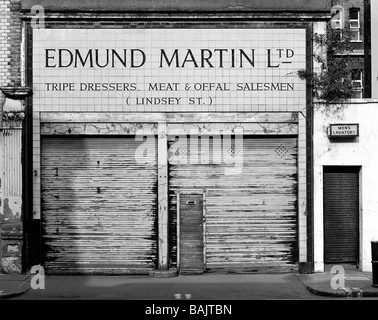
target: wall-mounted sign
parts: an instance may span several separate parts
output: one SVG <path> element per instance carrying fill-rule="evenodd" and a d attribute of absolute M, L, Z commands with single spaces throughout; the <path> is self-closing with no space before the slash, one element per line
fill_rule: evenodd
<path fill-rule="evenodd" d="M 359 136 L 359 124 L 331 124 L 329 130 L 329 137 L 332 138 L 350 138 Z"/>
<path fill-rule="evenodd" d="M 306 29 L 289 28 L 275 29 L 197 29 L 33 29 L 33 105 L 36 111 L 125 112 L 177 112 L 200 111 L 204 112 L 255 111 L 298 111 L 306 104 L 306 82 L 298 77 L 297 71 L 306 68 Z"/>

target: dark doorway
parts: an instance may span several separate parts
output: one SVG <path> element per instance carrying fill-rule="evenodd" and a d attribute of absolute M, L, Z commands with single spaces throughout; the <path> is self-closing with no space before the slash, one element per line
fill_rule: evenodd
<path fill-rule="evenodd" d="M 359 258 L 359 175 L 360 167 L 350 166 L 328 166 L 324 168 L 323 184 L 324 206 L 324 257 L 325 263 L 351 263 L 358 264 Z"/>
<path fill-rule="evenodd" d="M 204 254 L 203 231 L 203 194 L 180 194 L 179 221 L 179 267 L 180 273 L 202 273 L 204 270 Z"/>

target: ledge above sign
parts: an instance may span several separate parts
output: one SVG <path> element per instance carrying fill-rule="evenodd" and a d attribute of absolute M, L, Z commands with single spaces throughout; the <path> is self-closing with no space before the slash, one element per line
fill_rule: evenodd
<path fill-rule="evenodd" d="M 330 139 L 335 138 L 354 138 L 359 136 L 359 124 L 330 124 L 328 132 L 328 135 Z"/>

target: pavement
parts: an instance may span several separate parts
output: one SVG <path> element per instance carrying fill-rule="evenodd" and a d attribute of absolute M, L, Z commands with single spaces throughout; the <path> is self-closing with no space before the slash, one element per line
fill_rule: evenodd
<path fill-rule="evenodd" d="M 317 295 L 325 297 L 356 298 L 360 298 L 364 297 L 371 298 L 378 298 L 378 287 L 373 287 L 372 274 L 371 272 L 362 272 L 358 270 L 344 270 L 345 274 L 335 273 L 328 271 L 320 273 L 304 274 L 298 274 L 296 275 L 309 291 Z"/>
<path fill-rule="evenodd" d="M 27 292 L 31 288 L 30 283 L 32 275 L 27 275 L 5 274 L 0 274 L 0 299 L 7 299 L 19 296 Z"/>
<path fill-rule="evenodd" d="M 21 300 L 50 300 L 72 299 L 95 300 L 101 299 L 110 300 L 166 300 L 189 299 L 201 300 L 205 299 L 218 300 L 226 299 L 231 300 L 267 300 L 324 299 L 363 298 L 378 299 L 378 288 L 372 287 L 372 273 L 355 270 L 343 270 L 344 273 L 332 273 L 328 271 L 321 273 L 304 274 L 292 273 L 262 274 L 217 274 L 185 275 L 169 278 L 157 278 L 146 276 L 126 276 L 66 275 L 60 276 L 46 275 L 43 282 L 37 282 L 44 289 L 33 289 L 31 283 L 37 284 L 32 275 L 16 275 L 0 274 L 0 299 Z"/>

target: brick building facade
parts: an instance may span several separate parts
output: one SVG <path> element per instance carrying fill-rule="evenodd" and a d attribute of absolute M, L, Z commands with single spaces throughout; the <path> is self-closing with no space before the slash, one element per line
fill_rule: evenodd
<path fill-rule="evenodd" d="M 332 0 L 332 11 L 335 15 L 332 19 L 332 25 L 334 28 L 348 30 L 350 33 L 351 43 L 353 50 L 350 55 L 353 70 L 351 75 L 354 82 L 354 99 L 370 98 L 371 94 L 370 81 L 371 83 L 370 58 L 370 0 Z"/>

